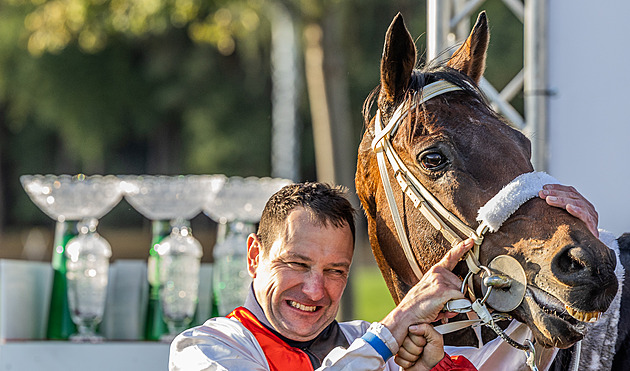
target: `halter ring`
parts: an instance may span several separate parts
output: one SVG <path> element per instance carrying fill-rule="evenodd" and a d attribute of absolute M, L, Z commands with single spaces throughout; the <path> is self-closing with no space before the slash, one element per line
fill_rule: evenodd
<path fill-rule="evenodd" d="M 474 273 L 471 271 L 469 271 L 462 282 L 462 285 L 460 291 L 465 295 L 467 283 L 469 279 Z M 493 288 L 492 286 L 486 286 L 488 289 L 484 296 L 480 302 L 480 304 L 484 305 L 491 292 Z M 489 268 L 483 265 L 478 266 L 483 270 L 481 274 L 481 279 L 486 273 L 489 277 L 492 274 Z M 472 291 L 474 291 L 474 288 L 471 288 Z M 484 282 L 483 279 L 482 279 L 482 283 Z"/>

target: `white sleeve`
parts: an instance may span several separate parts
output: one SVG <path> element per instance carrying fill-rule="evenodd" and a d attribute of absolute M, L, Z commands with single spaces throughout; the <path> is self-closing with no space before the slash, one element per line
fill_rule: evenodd
<path fill-rule="evenodd" d="M 391 356 L 386 362 L 376 349 L 361 337 L 365 332 L 365 325 L 358 321 L 354 321 L 353 325 L 355 329 L 349 328 L 347 323 L 343 324 L 342 328 L 348 340 L 352 342 L 348 348 L 337 347 L 326 356 L 322 363 L 322 366 L 316 371 L 339 371 L 368 370 L 385 370 L 389 371 L 400 370 Z M 374 323 L 368 330 L 378 337 L 390 350 L 393 355 L 398 351 L 398 345 L 388 329 L 378 323 Z"/>
<path fill-rule="evenodd" d="M 205 324 L 185 331 L 176 337 L 171 344 L 169 358 L 169 371 L 176 371 L 227 370 L 232 371 L 268 371 L 269 367 L 261 347 L 256 340 L 253 334 L 249 331 L 238 321 L 220 317 L 208 320 Z"/>
<path fill-rule="evenodd" d="M 205 324 L 183 332 L 174 339 L 170 346 L 169 365 L 169 371 L 199 371 L 203 370 L 234 371 L 268 371 L 269 367 L 262 349 L 251 332 L 246 329 L 239 321 L 224 318 L 213 318 Z M 392 357 L 385 362 L 382 357 L 373 346 L 360 337 L 366 332 L 367 325 L 361 326 L 360 321 L 355 321 L 355 328 L 349 330 L 346 324 L 341 329 L 351 343 L 347 349 L 340 347 L 333 349 L 324 359 L 318 371 L 325 371 L 383 370 L 390 371 L 399 370 Z M 370 330 L 383 341 L 391 350 L 393 337 L 386 328 L 377 327 Z"/>

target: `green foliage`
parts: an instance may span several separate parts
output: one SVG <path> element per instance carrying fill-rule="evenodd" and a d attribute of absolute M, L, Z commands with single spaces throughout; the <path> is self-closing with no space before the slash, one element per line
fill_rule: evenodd
<path fill-rule="evenodd" d="M 261 1 L 253 0 L 232 1 L 220 0 L 209 1 L 202 0 L 49 0 L 29 3 L 11 2 L 14 6 L 22 8 L 28 13 L 24 22 L 28 36 L 27 46 L 30 53 L 37 56 L 48 52 L 56 54 L 75 42 L 82 51 L 93 53 L 103 50 L 111 41 L 113 37 L 125 36 L 132 39 L 152 35 L 160 35 L 166 33 L 172 28 L 187 28 L 192 40 L 211 43 L 226 56 L 234 51 L 234 37 L 253 31 L 258 27 Z"/>
<path fill-rule="evenodd" d="M 354 292 L 355 312 L 355 317 L 359 319 L 374 322 L 382 320 L 395 306 L 394 302 L 377 266 L 374 263 L 370 265 L 360 265 L 353 269 L 352 276 Z"/>
<path fill-rule="evenodd" d="M 491 30 L 491 35 L 487 58 L 487 66 L 485 77 L 500 91 L 523 67 L 524 43 L 523 25 L 515 15 L 504 5 L 502 1 L 489 1 L 484 4 L 488 13 Z M 518 110 L 523 114 L 524 108 L 523 95 L 519 94 L 511 103 Z"/>
<path fill-rule="evenodd" d="M 423 1 L 337 0 L 195 0 L 0 0 L 0 114 L 3 136 L 0 146 L 9 223 L 25 223 L 47 218 L 27 200 L 18 182 L 19 175 L 29 173 L 217 173 L 266 176 L 270 171 L 271 104 L 270 61 L 270 10 L 278 3 L 284 4 L 295 17 L 299 43 L 300 27 L 309 22 L 320 22 L 333 11 L 341 14 L 342 51 L 347 70 L 354 143 L 347 144 L 355 148 L 362 131 L 361 105 L 366 96 L 379 82 L 379 66 L 384 33 L 396 12 L 402 12 L 422 56 L 425 47 L 426 13 Z M 499 86 L 510 80 L 511 69 L 503 66 L 521 63 L 522 33 L 520 24 L 505 9 L 500 1 L 488 2 L 487 6 L 492 32 L 487 77 Z M 304 81 L 300 82 L 299 119 L 302 125 L 302 175 L 304 179 L 315 179 L 312 136 Z"/>

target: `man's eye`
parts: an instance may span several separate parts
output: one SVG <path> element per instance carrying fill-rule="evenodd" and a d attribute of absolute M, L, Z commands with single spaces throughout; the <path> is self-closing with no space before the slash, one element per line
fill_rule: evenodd
<path fill-rule="evenodd" d="M 332 269 L 328 271 L 333 275 L 344 276 L 346 275 L 346 272 L 344 270 Z"/>
<path fill-rule="evenodd" d="M 308 268 L 308 265 L 304 263 L 296 262 L 287 262 L 288 265 L 293 268 Z"/>

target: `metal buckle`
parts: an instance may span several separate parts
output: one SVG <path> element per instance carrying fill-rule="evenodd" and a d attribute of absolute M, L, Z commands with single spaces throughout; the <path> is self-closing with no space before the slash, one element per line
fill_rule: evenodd
<path fill-rule="evenodd" d="M 448 301 L 443 309 L 443 311 L 448 312 L 460 313 L 464 313 L 468 312 L 472 310 L 472 303 L 467 299 L 456 299 Z"/>

